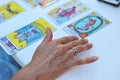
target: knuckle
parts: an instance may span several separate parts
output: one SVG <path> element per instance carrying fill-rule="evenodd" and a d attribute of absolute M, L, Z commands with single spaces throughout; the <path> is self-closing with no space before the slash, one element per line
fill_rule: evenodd
<path fill-rule="evenodd" d="M 79 53 L 80 52 L 84 51 L 84 47 L 83 46 L 79 46 L 78 49 Z"/>
<path fill-rule="evenodd" d="M 83 63 L 83 61 L 82 60 L 78 60 L 77 62 L 76 60 L 76 65 L 82 65 Z"/>
<path fill-rule="evenodd" d="M 69 40 L 69 37 L 63 37 L 62 40 L 65 41 Z"/>
<path fill-rule="evenodd" d="M 71 42 L 73 46 L 79 45 L 78 44 L 78 42 L 76 41 L 72 41 L 74 42 Z"/>

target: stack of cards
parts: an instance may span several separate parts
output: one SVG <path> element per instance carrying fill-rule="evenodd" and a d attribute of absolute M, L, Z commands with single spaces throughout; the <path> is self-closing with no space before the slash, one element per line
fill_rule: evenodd
<path fill-rule="evenodd" d="M 18 4 L 13 1 L 11 2 L 8 3 L 8 4 L 1 6 L 0 7 L 0 23 L 1 23 L 7 20 L 20 13 L 24 11 L 24 9 L 18 5 Z"/>
<path fill-rule="evenodd" d="M 94 32 L 95 32 L 101 29 L 102 28 L 103 28 L 111 22 L 108 20 L 107 19 L 96 12 L 92 12 L 92 13 L 80 19 L 79 20 L 72 23 L 66 26 L 64 29 L 66 31 L 70 34 L 73 34 L 78 36 L 82 38 L 84 38 L 93 33 Z"/>
<path fill-rule="evenodd" d="M 71 1 L 66 3 L 59 7 L 55 8 L 54 9 L 49 11 L 48 14 L 48 15 L 55 23 L 59 25 L 77 16 L 77 15 L 81 15 L 79 14 L 83 13 L 89 9 L 77 0 L 71 0 Z"/>
<path fill-rule="evenodd" d="M 46 33 L 46 28 L 49 27 L 52 31 L 56 29 L 52 26 L 42 18 L 40 18 L 40 19 L 22 28 L 16 31 L 11 33 L 4 37 L 0 39 L 0 41 L 2 44 L 10 54 L 14 54 L 15 53 L 19 50 L 29 45 L 39 39 L 43 37 Z"/>

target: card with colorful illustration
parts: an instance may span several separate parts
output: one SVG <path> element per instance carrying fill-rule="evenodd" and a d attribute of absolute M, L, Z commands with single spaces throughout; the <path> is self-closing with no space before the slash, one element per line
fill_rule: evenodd
<path fill-rule="evenodd" d="M 77 0 L 70 0 L 72 1 L 68 2 L 57 8 L 55 8 L 52 10 L 48 12 L 48 15 L 55 23 L 60 24 L 61 24 L 77 16 L 78 15 L 79 15 L 84 12 L 90 9 L 88 9 L 88 8 Z"/>
<path fill-rule="evenodd" d="M 24 11 L 25 10 L 16 3 L 17 2 L 11 1 L 13 2 L 9 2 L 9 3 L 2 6 L 0 6 L 0 23 L 7 20 L 16 15 Z"/>
<path fill-rule="evenodd" d="M 8 53 L 10 55 L 17 53 L 18 50 L 17 49 L 10 41 L 10 39 L 9 41 L 7 37 L 2 37 L 4 38 L 0 38 L 0 42 L 4 48 Z"/>
<path fill-rule="evenodd" d="M 59 0 L 34 0 L 39 6 L 44 7 L 45 7 Z"/>
<path fill-rule="evenodd" d="M 92 33 L 101 29 L 102 27 L 103 29 L 106 25 L 110 24 L 110 21 L 96 12 L 93 12 L 89 14 L 89 15 L 82 18 L 77 21 L 73 22 L 75 23 L 70 24 L 63 29 L 71 34 L 74 34 L 78 36 L 80 36 L 80 38 L 84 38 L 91 34 Z"/>
<path fill-rule="evenodd" d="M 35 4 L 34 0 L 23 0 L 24 3 L 30 7 L 34 8 L 35 6 L 36 8 L 36 2 Z"/>
<path fill-rule="evenodd" d="M 48 26 L 51 30 L 55 30 L 56 29 L 52 26 L 42 18 L 40 18 L 40 19 L 22 28 L 18 30 L 7 35 L 7 38 L 14 44 L 17 49 L 21 49 L 27 46 L 37 40 L 44 36 L 46 33 L 46 29 Z"/>

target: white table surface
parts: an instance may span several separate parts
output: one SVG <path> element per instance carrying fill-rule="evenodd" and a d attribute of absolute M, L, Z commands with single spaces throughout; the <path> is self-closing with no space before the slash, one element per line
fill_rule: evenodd
<path fill-rule="evenodd" d="M 83 52 L 80 57 L 84 57 L 88 56 L 95 55 L 99 57 L 99 59 L 97 62 L 87 65 L 86 65 L 75 67 L 66 72 L 58 78 L 56 79 L 59 80 L 120 80 L 120 50 L 120 30 L 120 7 L 117 8 L 107 4 L 99 2 L 96 0 L 79 0 L 82 2 L 86 5 L 92 10 L 96 11 L 111 21 L 111 24 L 107 26 L 101 30 L 93 34 L 88 37 L 89 41 L 94 44 L 94 47 L 90 50 L 86 52 Z M 8 21 L 4 22 L 5 23 L 0 24 L 0 37 L 2 37 L 7 34 L 20 28 L 34 21 L 40 17 L 42 16 L 43 17 L 51 24 L 56 27 L 57 30 L 54 33 L 54 39 L 57 38 L 68 35 L 64 30 L 63 32 L 63 27 L 68 24 L 80 18 L 81 16 L 76 17 L 70 21 L 67 22 L 59 27 L 52 22 L 43 14 L 41 14 L 41 11 L 44 12 L 52 8 L 53 8 L 59 4 L 61 4 L 65 3 L 65 0 L 60 0 L 60 1 L 53 5 L 52 5 L 48 8 L 42 9 L 38 7 L 34 9 L 31 9 L 26 6 L 27 5 L 23 5 L 21 6 L 25 7 L 26 11 L 13 18 Z M 13 56 L 19 63 L 22 67 L 23 66 L 27 65 L 30 61 L 35 50 L 37 46 L 41 43 L 42 39 L 38 41 L 27 47 L 23 49 Z M 88 13 L 84 13 L 82 16 L 83 16 L 87 14 Z M 16 0 L 17 2 L 20 0 Z"/>

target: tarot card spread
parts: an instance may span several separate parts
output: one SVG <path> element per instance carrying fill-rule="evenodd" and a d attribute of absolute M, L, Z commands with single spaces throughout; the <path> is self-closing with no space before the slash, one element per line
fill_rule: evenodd
<path fill-rule="evenodd" d="M 9 54 L 14 54 L 15 52 L 14 53 L 12 52 L 13 48 L 18 51 L 19 50 L 29 45 L 39 39 L 43 37 L 46 33 L 46 28 L 49 27 L 52 31 L 56 29 L 53 27 L 42 18 L 40 18 L 40 19 L 22 28 L 14 32 L 13 32 L 2 38 L 1 38 L 0 42 L 5 46 L 6 46 L 8 47 L 4 47 L 11 53 Z M 8 49 L 9 46 L 10 49 Z"/>
<path fill-rule="evenodd" d="M 100 29 L 104 27 L 110 23 L 111 22 L 99 14 L 95 12 L 92 12 L 92 13 L 85 17 L 84 17 L 81 19 L 71 24 L 69 24 L 66 28 L 65 26 L 65 31 L 69 32 L 73 34 L 76 34 L 82 38 L 84 38 L 91 34 L 92 33 L 99 30 Z"/>
<path fill-rule="evenodd" d="M 77 0 L 71 0 L 71 1 L 66 3 L 66 4 L 63 5 L 48 12 L 48 16 L 52 19 L 53 19 L 53 21 L 57 24 L 61 24 L 67 21 L 67 20 L 71 20 L 70 19 L 75 17 L 80 14 L 88 10 L 88 8 L 82 4 Z"/>
<path fill-rule="evenodd" d="M 12 2 L 9 3 L 5 5 L 0 7 L 0 23 L 7 20 L 16 15 L 24 11 L 25 10 L 16 3 L 12 1 Z"/>

